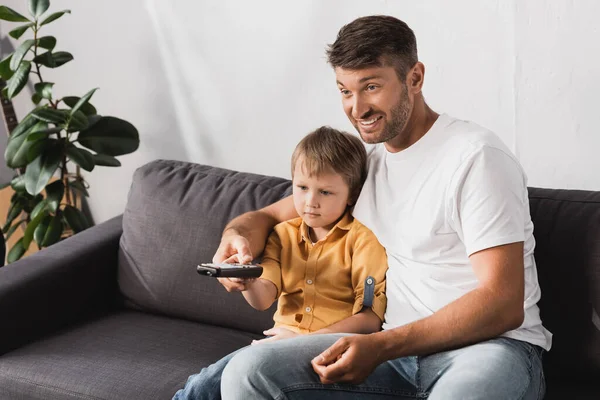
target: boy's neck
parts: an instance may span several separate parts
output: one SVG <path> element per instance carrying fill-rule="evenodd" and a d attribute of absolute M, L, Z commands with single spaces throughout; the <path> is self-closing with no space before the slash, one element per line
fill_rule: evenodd
<path fill-rule="evenodd" d="M 328 227 L 322 227 L 314 228 L 307 225 L 308 231 L 308 235 L 313 244 L 326 237 L 329 233 L 339 222 L 345 215 L 347 213 L 343 213 L 337 220 Z"/>
<path fill-rule="evenodd" d="M 324 228 L 316 228 L 308 227 L 308 231 L 309 237 L 313 244 L 324 238 L 329 232 L 329 230 L 326 231 Z"/>

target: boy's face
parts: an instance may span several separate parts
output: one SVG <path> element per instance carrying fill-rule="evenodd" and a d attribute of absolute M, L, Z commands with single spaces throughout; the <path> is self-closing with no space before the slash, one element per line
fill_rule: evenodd
<path fill-rule="evenodd" d="M 327 232 L 333 227 L 344 213 L 349 203 L 349 187 L 340 175 L 332 171 L 323 173 L 318 176 L 308 176 L 307 172 L 303 166 L 303 162 L 301 157 L 296 164 L 294 172 L 293 183 L 293 197 L 295 208 L 298 213 L 309 227 Z"/>

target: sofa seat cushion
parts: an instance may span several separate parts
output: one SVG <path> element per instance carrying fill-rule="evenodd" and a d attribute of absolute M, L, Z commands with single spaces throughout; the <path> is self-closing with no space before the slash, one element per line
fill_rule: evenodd
<path fill-rule="evenodd" d="M 592 386 L 573 383 L 565 384 L 558 383 L 555 381 L 549 381 L 547 384 L 547 389 L 545 397 L 544 395 L 544 400 L 564 400 L 568 399 L 587 400 L 596 400 L 600 398 L 600 388 Z"/>
<path fill-rule="evenodd" d="M 204 367 L 233 351 L 248 344 L 258 336 L 249 333 L 131 311 L 123 311 L 103 317 L 67 330 L 4 355 L 0 359 L 0 399 L 104 399 L 170 399 L 175 392 L 184 385 L 189 375 L 199 372 Z"/>

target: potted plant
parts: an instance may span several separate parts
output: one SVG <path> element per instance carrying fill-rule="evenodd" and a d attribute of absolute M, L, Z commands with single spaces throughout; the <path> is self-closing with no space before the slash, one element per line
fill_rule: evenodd
<path fill-rule="evenodd" d="M 55 37 L 42 35 L 45 26 L 71 12 L 66 10 L 48 14 L 50 0 L 28 0 L 29 18 L 5 6 L 0 6 L 0 19 L 21 24 L 9 32 L 9 36 L 21 41 L 16 50 L 0 62 L 0 77 L 7 83 L 2 92 L 3 100 L 13 98 L 21 92 L 32 75 L 36 81 L 32 98 L 33 108 L 10 133 L 5 154 L 6 164 L 17 172 L 10 184 L 14 192 L 2 231 L 7 239 L 22 225 L 25 234 L 8 252 L 7 262 L 12 262 L 22 257 L 32 243 L 36 243 L 39 248 L 49 246 L 62 239 L 89 227 L 90 223 L 77 205 L 77 199 L 88 195 L 88 186 L 80 169 L 90 172 L 97 166 L 117 167 L 121 165 L 115 157 L 133 152 L 139 147 L 139 134 L 135 127 L 127 121 L 109 116 L 100 116 L 90 101 L 96 90 L 92 89 L 81 97 L 69 96 L 58 98 L 53 97 L 53 83 L 44 81 L 42 74 L 44 68 L 57 68 L 72 60 L 73 56 L 69 52 L 55 50 L 57 42 Z M 31 37 L 23 40 L 26 34 Z"/>

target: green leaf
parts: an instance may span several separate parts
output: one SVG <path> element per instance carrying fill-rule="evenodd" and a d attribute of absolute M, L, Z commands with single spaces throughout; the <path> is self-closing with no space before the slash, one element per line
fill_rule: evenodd
<path fill-rule="evenodd" d="M 26 251 L 26 250 L 23 245 L 23 238 L 20 238 L 13 246 L 9 252 L 7 256 L 7 262 L 10 263 L 14 262 L 18 260 L 23 256 Z"/>
<path fill-rule="evenodd" d="M 31 113 L 26 115 L 24 119 L 17 125 L 11 133 L 10 138 L 18 137 L 23 134 L 31 132 L 33 127 L 40 121 L 32 117 Z"/>
<path fill-rule="evenodd" d="M 66 149 L 66 153 L 70 160 L 78 165 L 85 170 L 91 172 L 94 168 L 95 164 L 92 155 L 89 151 L 85 149 L 79 148 L 72 144 L 69 144 Z"/>
<path fill-rule="evenodd" d="M 8 90 L 7 94 L 9 99 L 11 99 L 17 95 L 24 87 L 26 85 L 31 67 L 31 63 L 28 61 L 22 61 L 18 69 L 7 83 Z"/>
<path fill-rule="evenodd" d="M 63 226 L 61 220 L 62 217 L 59 215 L 54 216 L 46 216 L 37 227 L 34 232 L 34 237 L 39 246 L 43 247 L 47 247 L 59 241 L 63 231 Z"/>
<path fill-rule="evenodd" d="M 88 103 L 88 102 L 98 88 L 96 88 L 91 90 L 78 100 L 78 102 L 72 107 L 71 112 L 72 115 L 76 112 L 83 106 Z"/>
<path fill-rule="evenodd" d="M 23 219 L 18 222 L 10 227 L 6 233 L 6 240 L 7 242 L 10 238 L 18 228 L 21 225 L 25 222 L 27 221 Z"/>
<path fill-rule="evenodd" d="M 33 39 L 28 39 L 23 42 L 14 52 L 11 60 L 10 65 L 11 70 L 16 71 L 20 65 L 23 59 L 26 54 L 35 43 Z"/>
<path fill-rule="evenodd" d="M 41 213 L 48 210 L 48 203 L 45 198 L 44 200 L 40 201 L 33 209 L 29 216 L 33 219 L 34 219 Z"/>
<path fill-rule="evenodd" d="M 11 180 L 10 185 L 13 189 L 14 190 L 18 192 L 21 191 L 25 191 L 25 184 L 24 175 L 17 175 Z"/>
<path fill-rule="evenodd" d="M 29 0 L 29 11 L 32 16 L 36 19 L 40 16 L 45 12 L 47 11 L 50 5 L 49 0 Z"/>
<path fill-rule="evenodd" d="M 56 68 L 72 60 L 73 60 L 73 56 L 67 52 L 61 52 L 63 51 L 53 53 L 49 51 L 36 56 L 33 60 L 33 62 L 43 65 L 49 68 Z"/>
<path fill-rule="evenodd" d="M 23 245 L 25 249 L 28 249 L 30 244 L 33 239 L 33 235 L 35 230 L 42 220 L 42 219 L 48 215 L 46 211 L 42 211 L 37 214 L 35 218 L 34 218 L 28 223 L 24 233 L 23 240 Z"/>
<path fill-rule="evenodd" d="M 0 19 L 7 21 L 14 22 L 31 22 L 30 20 L 8 7 L 4 6 L 0 6 Z"/>
<path fill-rule="evenodd" d="M 68 224 L 73 230 L 73 231 L 77 233 L 82 231 L 90 227 L 90 225 L 87 219 L 83 213 L 75 207 L 67 205 L 64 209 L 64 216 Z"/>
<path fill-rule="evenodd" d="M 32 130 L 27 136 L 27 140 L 30 141 L 35 141 L 40 140 L 40 139 L 49 137 L 50 134 L 60 133 L 63 129 L 62 127 L 54 127 L 52 128 L 40 130 Z"/>
<path fill-rule="evenodd" d="M 53 50 L 56 45 L 57 41 L 55 37 L 51 36 L 44 36 L 46 37 L 39 38 L 37 41 L 38 46 L 42 48 L 46 49 L 50 51 Z"/>
<path fill-rule="evenodd" d="M 25 167 L 30 161 L 28 155 L 35 142 L 29 141 L 27 140 L 28 134 L 22 134 L 18 135 L 10 135 L 5 153 L 5 158 L 7 166 L 11 168 L 18 168 Z M 30 128 L 28 133 L 34 130 L 39 130 L 45 128 L 45 123 L 38 123 Z"/>
<path fill-rule="evenodd" d="M 44 138 L 36 141 L 28 141 L 31 145 L 27 151 L 27 163 L 30 163 L 40 155 L 41 155 L 48 146 L 54 139 L 48 139 Z"/>
<path fill-rule="evenodd" d="M 97 114 L 96 108 L 91 104 L 90 105 L 89 101 L 82 105 L 80 110 L 86 115 L 90 116 L 93 115 Z M 63 102 L 68 106 L 72 108 L 80 101 L 80 98 L 75 96 L 67 96 L 62 99 Z"/>
<path fill-rule="evenodd" d="M 10 54 L 0 62 L 0 77 L 6 81 L 7 81 L 13 76 L 14 72 L 15 71 L 12 71 L 10 67 L 10 63 L 12 58 L 12 54 Z"/>
<path fill-rule="evenodd" d="M 80 111 L 76 111 L 71 117 L 71 118 L 68 131 L 71 132 L 81 131 L 87 128 L 88 126 L 88 119 L 84 113 Z"/>
<path fill-rule="evenodd" d="M 62 150 L 60 145 L 57 144 L 47 147 L 46 151 L 27 166 L 25 175 L 26 183 L 26 188 L 29 193 L 33 195 L 40 193 L 44 188 L 57 169 L 62 158 Z"/>
<path fill-rule="evenodd" d="M 43 100 L 41 96 L 36 93 L 34 93 L 31 98 L 31 101 L 36 105 L 37 105 Z"/>
<path fill-rule="evenodd" d="M 64 194 L 64 183 L 60 180 L 56 180 L 45 187 L 46 193 L 46 201 L 48 205 L 50 211 L 54 213 L 58 208 L 60 203 L 63 198 Z"/>
<path fill-rule="evenodd" d="M 39 203 L 44 200 L 44 196 L 41 194 L 34 196 L 31 195 L 25 191 L 26 192 L 22 192 L 22 198 L 24 203 L 23 206 L 23 211 L 29 215 L 38 204 Z"/>
<path fill-rule="evenodd" d="M 69 182 L 69 186 L 74 189 L 78 191 L 87 197 L 89 197 L 89 193 L 87 190 L 87 189 L 83 183 L 82 180 L 77 180 Z"/>
<path fill-rule="evenodd" d="M 14 29 L 9 32 L 9 35 L 15 39 L 19 39 L 24 33 L 34 25 L 33 23 L 28 23 L 30 24 L 23 25 Z"/>
<path fill-rule="evenodd" d="M 113 117 L 102 117 L 99 121 L 87 129 L 79 133 L 78 140 L 82 145 L 100 154 L 104 154 L 112 156 L 117 156 L 131 153 L 139 148 L 139 135 L 137 129 L 129 122 Z"/>
<path fill-rule="evenodd" d="M 17 200 L 13 202 L 11 198 L 11 203 L 8 210 L 7 215 L 6 223 L 2 229 L 3 232 L 6 233 L 13 221 L 20 215 L 23 210 L 23 207 L 20 201 Z"/>
<path fill-rule="evenodd" d="M 39 24 L 42 26 L 52 22 L 57 19 L 61 17 L 66 13 L 69 13 L 70 15 L 71 11 L 69 10 L 65 10 L 58 12 L 54 13 L 49 16 Z"/>
<path fill-rule="evenodd" d="M 94 154 L 93 158 L 95 165 L 102 166 L 113 167 L 117 167 L 121 166 L 121 164 L 119 160 L 113 157 L 107 155 L 101 154 Z"/>
<path fill-rule="evenodd" d="M 48 99 L 52 99 L 52 90 L 54 83 L 48 82 L 39 82 L 41 83 L 36 83 L 34 86 L 35 91 L 41 98 Z"/>
<path fill-rule="evenodd" d="M 36 109 L 31 113 L 33 117 L 41 121 L 49 123 L 58 124 L 65 124 L 68 116 L 68 110 L 57 110 L 52 108 L 46 107 L 41 107 Z"/>

